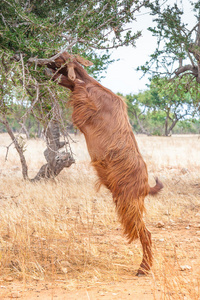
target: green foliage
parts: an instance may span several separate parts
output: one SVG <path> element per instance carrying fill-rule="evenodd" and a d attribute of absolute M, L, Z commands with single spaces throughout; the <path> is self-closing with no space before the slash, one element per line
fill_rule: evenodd
<path fill-rule="evenodd" d="M 192 120 L 195 116 L 198 120 L 198 115 L 194 103 L 199 101 L 200 97 L 200 94 L 195 87 L 188 90 L 184 78 L 178 79 L 172 81 L 166 78 L 161 78 L 157 76 L 152 79 L 150 84 L 149 89 L 136 95 L 126 95 L 129 116 L 132 121 L 131 124 L 137 124 L 135 130 L 140 132 L 159 135 L 170 135 L 175 126 L 182 120 L 182 124 L 190 124 L 185 121 L 189 116 Z M 189 130 L 189 125 L 185 127 Z"/>
<path fill-rule="evenodd" d="M 140 36 L 140 32 L 134 32 L 126 29 L 126 25 L 136 19 L 134 13 L 147 1 L 143 0 L 132 1 L 130 0 L 123 1 L 117 0 L 105 1 L 94 1 L 88 0 L 84 1 L 42 0 L 1 0 L 0 5 L 0 96 L 0 121 L 3 123 L 4 118 L 9 118 L 14 130 L 18 130 L 17 122 L 27 126 L 27 122 L 31 123 L 33 117 L 36 119 L 35 124 L 39 121 L 45 128 L 51 118 L 57 118 L 64 129 L 65 121 L 61 120 L 62 115 L 70 121 L 70 109 L 65 107 L 69 99 L 67 90 L 53 83 L 46 76 L 44 72 L 44 68 L 39 68 L 35 65 L 29 65 L 27 60 L 31 57 L 47 58 L 57 53 L 65 50 L 71 53 L 80 55 L 92 61 L 94 66 L 88 68 L 88 72 L 94 76 L 100 78 L 100 72 L 105 69 L 111 63 L 109 50 L 128 45 L 134 45 L 136 39 Z M 12 111 L 16 103 L 18 110 Z"/>
<path fill-rule="evenodd" d="M 148 73 L 152 75 L 152 79 L 156 76 L 173 79 L 177 85 L 177 78 L 180 79 L 177 90 L 173 90 L 177 94 L 177 98 L 173 96 L 174 101 L 179 101 L 183 96 L 189 108 L 191 98 L 193 102 L 192 105 L 196 108 L 196 112 L 199 112 L 200 100 L 199 95 L 200 73 L 200 6 L 199 1 L 189 1 L 183 2 L 179 0 L 174 3 L 170 3 L 167 1 L 158 0 L 154 1 L 150 1 L 147 5 L 150 9 L 150 13 L 153 17 L 154 26 L 147 29 L 157 38 L 157 47 L 154 52 L 144 66 L 138 67 L 144 74 Z M 190 24 L 185 23 L 185 14 L 190 14 Z M 171 84 L 167 84 L 169 94 L 171 94 Z M 189 94 L 190 101 L 188 103 L 186 99 Z"/>
<path fill-rule="evenodd" d="M 199 14 L 199 9 L 197 5 L 198 1 L 191 3 L 190 4 L 194 11 L 194 19 L 190 21 L 192 21 L 194 28 L 190 29 L 189 25 L 184 22 L 184 11 L 182 1 L 178 1 L 172 5 L 170 5 L 161 0 L 157 0 L 153 2 L 151 2 L 147 5 L 151 10 L 151 15 L 154 17 L 153 20 L 156 26 L 148 28 L 152 35 L 156 37 L 158 42 L 157 44 L 158 46 L 154 53 L 151 56 L 151 60 L 141 69 L 144 71 L 151 71 L 155 62 L 155 68 L 153 68 L 154 72 L 159 72 L 165 73 L 165 76 L 170 76 L 173 72 L 177 65 L 174 68 L 174 63 L 184 59 L 188 58 L 189 54 L 189 49 L 192 43 L 194 43 L 195 38 L 195 29 L 196 31 L 195 22 L 198 24 L 200 15 Z M 192 59 L 195 59 L 194 55 Z"/>
<path fill-rule="evenodd" d="M 182 134 L 195 134 L 200 133 L 200 120 L 190 118 L 192 119 L 186 120 L 180 120 L 180 122 L 178 122 L 176 127 L 175 127 L 173 132 L 175 133 Z"/>
<path fill-rule="evenodd" d="M 115 0 L 109 1 L 54 1 L 55 0 L 43 1 L 34 0 L 32 1 L 2 0 L 0 6 L 1 13 L 0 18 L 0 48 L 6 52 L 19 53 L 23 53 L 25 61 L 32 56 L 37 56 L 41 58 L 50 56 L 54 54 L 62 48 L 76 53 L 89 55 L 90 57 L 96 56 L 95 63 L 99 64 L 94 50 L 98 49 L 102 50 L 116 48 L 120 46 L 134 44 L 137 37 L 140 36 L 140 32 L 134 33 L 125 29 L 126 24 L 134 20 L 134 14 L 145 1 L 132 1 L 128 0 L 124 1 Z M 105 52 L 100 54 L 100 61 L 107 62 L 109 58 L 109 54 Z"/>

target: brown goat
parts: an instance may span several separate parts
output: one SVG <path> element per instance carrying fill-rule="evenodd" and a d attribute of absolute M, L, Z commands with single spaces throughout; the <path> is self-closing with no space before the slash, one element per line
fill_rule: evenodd
<path fill-rule="evenodd" d="M 147 194 L 155 194 L 164 186 L 157 178 L 155 187 L 151 188 L 148 183 L 148 175 L 146 165 L 141 155 L 129 122 L 128 118 L 126 105 L 122 99 L 104 87 L 95 80 L 89 76 L 82 66 L 81 66 L 74 57 L 65 52 L 52 62 L 46 65 L 54 72 L 53 80 L 57 80 L 59 84 L 71 90 L 72 91 L 71 102 L 73 109 L 73 119 L 74 123 L 80 130 L 84 134 L 92 163 L 98 174 L 100 186 L 102 183 L 111 191 L 118 215 L 125 234 L 130 242 L 131 242 L 139 237 L 143 248 L 143 259 L 137 274 L 141 275 L 145 274 L 149 271 L 152 264 L 151 234 L 145 225 L 143 220 L 144 206 L 144 199 Z"/>

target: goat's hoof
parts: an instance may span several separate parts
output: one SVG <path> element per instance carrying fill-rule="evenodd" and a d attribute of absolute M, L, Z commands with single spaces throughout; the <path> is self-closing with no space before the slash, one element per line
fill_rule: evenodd
<path fill-rule="evenodd" d="M 139 269 L 136 275 L 137 277 L 141 277 L 146 276 L 150 273 L 146 270 L 143 270 Z"/>
<path fill-rule="evenodd" d="M 147 276 L 147 274 L 139 272 L 137 272 L 136 276 L 138 277 L 142 277 Z"/>

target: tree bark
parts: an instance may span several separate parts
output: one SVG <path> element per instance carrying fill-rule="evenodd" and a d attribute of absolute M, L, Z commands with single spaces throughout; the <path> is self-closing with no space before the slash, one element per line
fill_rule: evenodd
<path fill-rule="evenodd" d="M 150 135 L 149 131 L 148 131 L 144 128 L 142 123 L 139 118 L 139 116 L 138 116 L 136 111 L 134 109 L 133 114 L 135 117 L 137 121 L 142 133 L 148 135 L 149 136 Z"/>
<path fill-rule="evenodd" d="M 168 112 L 165 120 L 165 136 L 168 136 L 168 121 L 169 117 Z"/>
<path fill-rule="evenodd" d="M 75 161 L 71 153 L 65 151 L 59 152 L 59 148 L 60 149 L 66 145 L 65 141 L 60 142 L 60 130 L 58 121 L 52 120 L 51 120 L 48 125 L 46 129 L 47 149 L 44 151 L 44 155 L 47 162 L 46 164 L 42 166 L 37 174 L 32 180 L 33 181 L 37 181 L 43 178 L 45 179 L 52 178 L 56 177 L 64 168 L 72 166 L 70 165 L 76 162 Z"/>
<path fill-rule="evenodd" d="M 4 116 L 3 121 L 1 118 L 0 122 L 4 124 L 8 133 L 12 140 L 19 155 L 21 163 L 22 169 L 22 175 L 25 180 L 29 180 L 33 182 L 38 181 L 42 179 L 47 179 L 56 177 L 64 168 L 69 167 L 75 162 L 73 155 L 66 151 L 58 152 L 59 149 L 66 145 L 66 142 L 60 142 L 60 134 L 59 123 L 55 121 L 51 121 L 48 127 L 46 132 L 47 136 L 47 148 L 44 152 L 44 155 L 48 163 L 42 166 L 37 174 L 34 178 L 30 180 L 28 177 L 28 168 L 25 157 L 23 153 L 23 148 L 18 141 L 15 136 L 6 118 Z"/>
<path fill-rule="evenodd" d="M 173 121 L 168 131 L 168 136 L 169 134 L 175 126 L 179 120 L 176 116 L 176 119 L 174 120 Z"/>
<path fill-rule="evenodd" d="M 165 136 L 171 136 L 172 129 L 174 128 L 177 123 L 183 116 L 180 118 L 177 117 L 177 114 L 175 114 L 175 119 L 170 118 L 169 116 L 169 112 L 168 110 L 167 116 L 165 122 Z M 172 122 L 170 126 L 169 125 L 168 120 L 170 119 Z"/>

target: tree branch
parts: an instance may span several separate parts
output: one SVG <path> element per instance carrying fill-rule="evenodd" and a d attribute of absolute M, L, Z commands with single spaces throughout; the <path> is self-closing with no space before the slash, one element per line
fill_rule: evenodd
<path fill-rule="evenodd" d="M 5 119 L 0 121 L 5 125 L 6 129 L 12 140 L 18 153 L 19 154 L 22 167 L 22 171 L 23 177 L 25 180 L 28 179 L 28 168 L 26 162 L 25 156 L 24 156 L 22 147 L 20 145 L 15 137 L 13 132 L 6 118 L 3 118 Z"/>
<path fill-rule="evenodd" d="M 193 68 L 193 66 L 189 64 L 190 65 L 186 65 L 179 68 L 174 72 L 176 76 L 177 76 L 187 71 L 191 71 L 194 76 L 197 77 L 198 75 L 198 70 L 197 66 L 194 66 Z"/>

